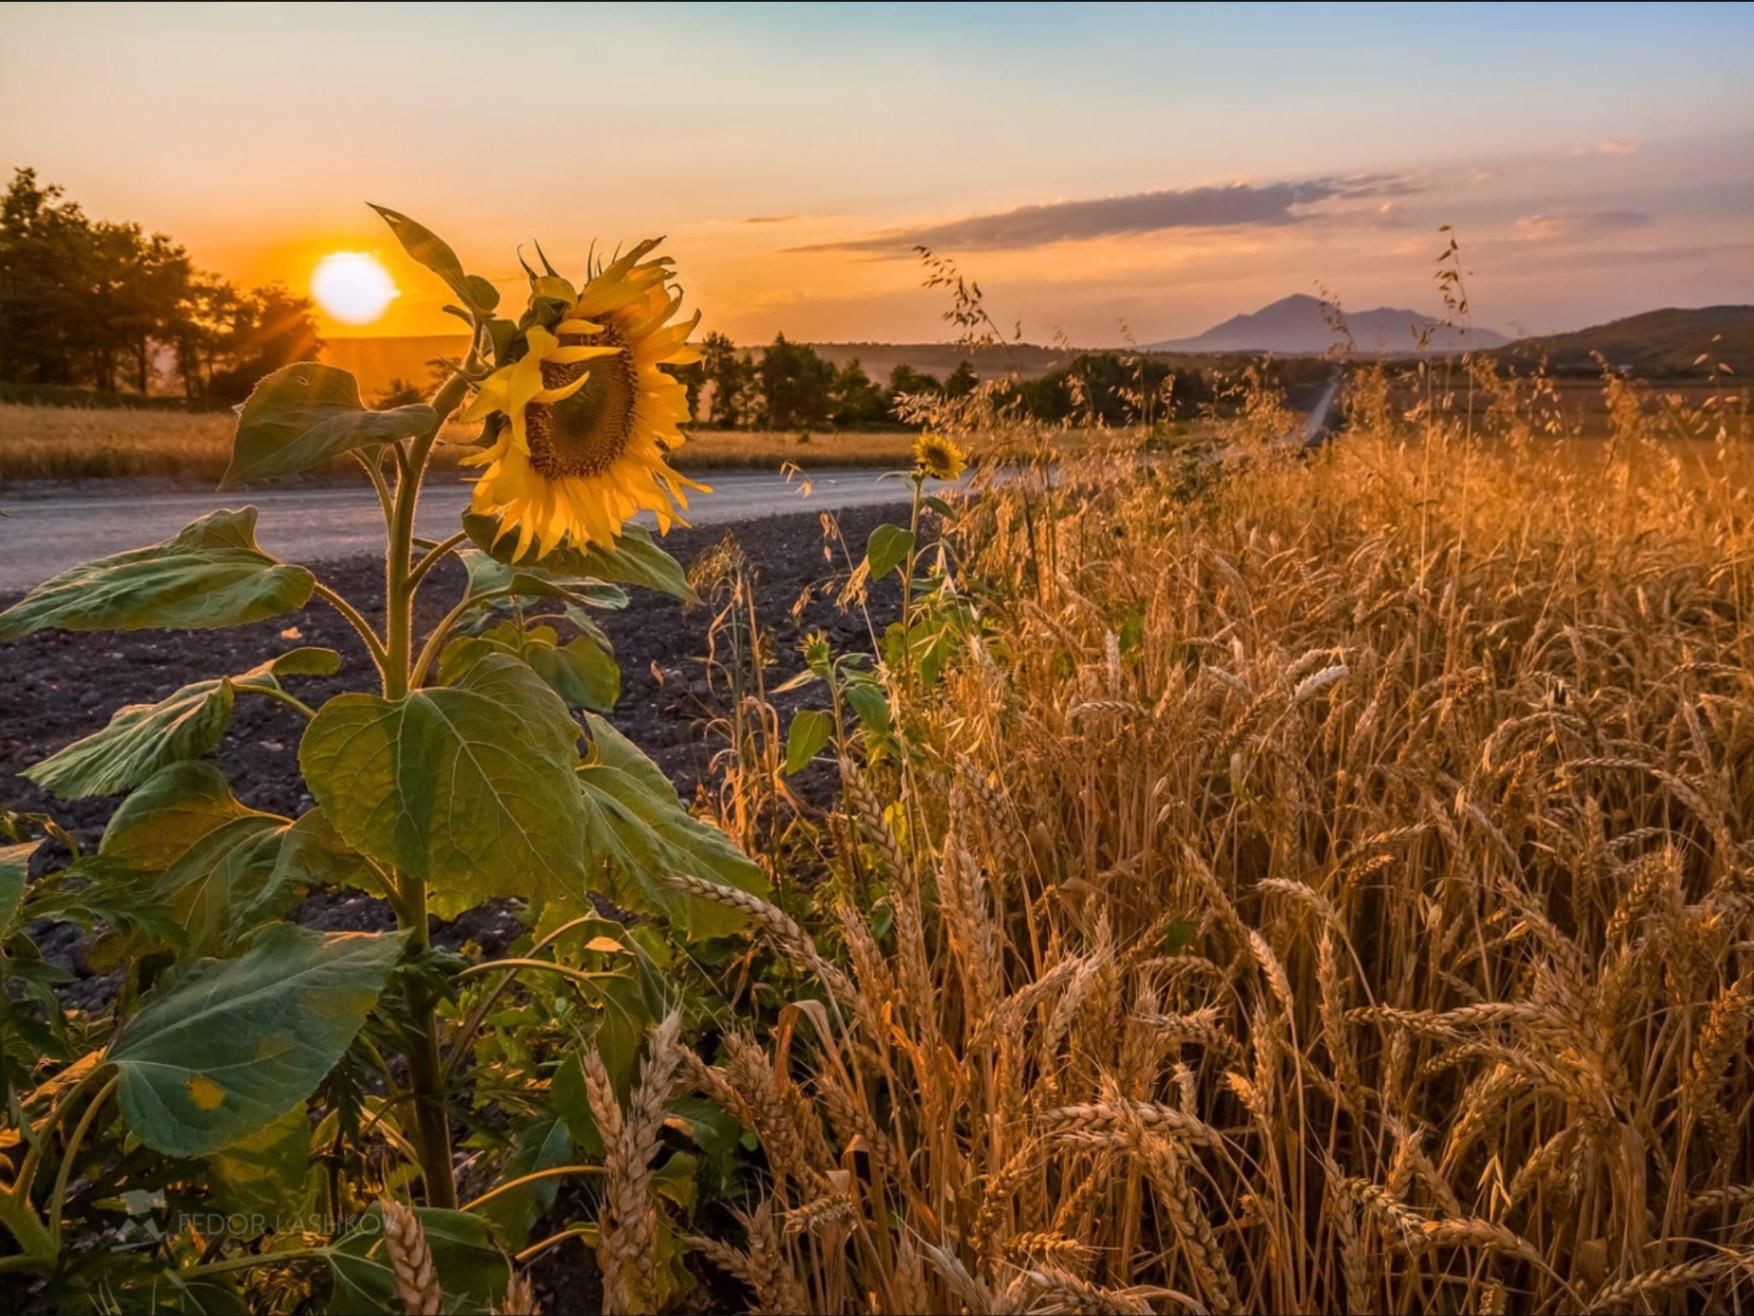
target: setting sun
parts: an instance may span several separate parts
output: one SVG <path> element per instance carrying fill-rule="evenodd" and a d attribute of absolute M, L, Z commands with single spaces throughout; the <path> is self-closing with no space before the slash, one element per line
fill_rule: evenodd
<path fill-rule="evenodd" d="M 377 320 L 399 292 L 387 271 L 372 255 L 359 252 L 337 252 L 324 257 L 317 266 L 311 279 L 311 293 L 323 309 L 337 320 L 350 324 L 367 324 Z"/>

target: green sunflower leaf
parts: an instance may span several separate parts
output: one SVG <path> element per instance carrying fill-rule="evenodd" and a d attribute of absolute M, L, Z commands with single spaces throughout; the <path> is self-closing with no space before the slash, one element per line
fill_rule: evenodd
<path fill-rule="evenodd" d="M 242 406 L 230 463 L 220 485 L 221 490 L 303 471 L 353 450 L 410 439 L 435 427 L 437 413 L 423 403 L 379 411 L 365 408 L 354 376 L 346 370 L 311 362 L 301 362 L 281 368 L 262 379 Z"/>
<path fill-rule="evenodd" d="M 806 767 L 827 744 L 834 730 L 833 718 L 827 710 L 806 708 L 798 711 L 794 716 L 788 732 L 784 770 L 788 776 L 794 775 Z"/>
<path fill-rule="evenodd" d="M 916 541 L 912 532 L 898 525 L 883 524 L 876 527 L 869 536 L 866 556 L 872 580 L 880 579 L 901 565 Z"/>
<path fill-rule="evenodd" d="M 448 674 L 469 667 L 485 652 L 502 652 L 525 662 L 572 708 L 606 712 L 614 708 L 620 693 L 620 670 L 608 646 L 595 635 L 582 634 L 562 645 L 554 628 L 546 626 L 519 627 L 513 622 L 502 622 L 478 637 L 459 638 L 447 646 L 441 658 L 440 679 L 448 679 Z"/>
<path fill-rule="evenodd" d="M 559 577 L 585 578 L 654 589 L 688 603 L 699 601 L 679 563 L 654 542 L 649 532 L 639 525 L 627 525 L 611 550 L 595 545 L 582 549 L 566 544 L 518 565 L 535 567 Z M 494 517 L 472 513 L 464 516 L 463 528 L 476 546 L 500 562 L 511 563 L 517 536 L 507 534 Z"/>
<path fill-rule="evenodd" d="M 41 841 L 34 841 L 0 848 L 0 954 L 23 905 L 30 861 Z"/>
<path fill-rule="evenodd" d="M 453 670 L 454 682 L 391 700 L 355 692 L 330 699 L 307 727 L 300 749 L 300 767 L 324 815 L 348 845 L 431 886 L 436 913 L 454 915 L 497 895 L 575 894 L 584 875 L 586 813 L 572 778 L 579 733 L 562 700 L 525 664 L 500 653 L 484 652 Z"/>
<path fill-rule="evenodd" d="M 73 567 L 40 585 L 0 616 L 0 640 L 13 640 L 53 626 L 74 631 L 130 630 L 147 628 L 215 629 L 248 623 L 304 607 L 313 591 L 315 577 L 305 568 L 281 563 L 255 544 L 256 508 L 211 512 L 160 543 Z"/>
<path fill-rule="evenodd" d="M 473 280 L 463 269 L 459 259 L 451 247 L 425 226 L 400 212 L 372 203 L 368 203 L 385 221 L 411 258 L 440 277 L 467 304 L 489 311 L 497 304 L 497 291 L 492 302 L 484 304 L 477 299 L 486 296 L 486 290 L 475 287 L 475 283 L 487 284 L 485 280 Z"/>
<path fill-rule="evenodd" d="M 229 722 L 237 689 L 279 690 L 282 675 L 331 675 L 340 668 L 340 655 L 333 650 L 313 647 L 292 650 L 239 676 L 205 680 L 183 687 L 157 703 L 128 705 L 118 710 L 104 729 L 71 744 L 26 769 L 22 775 L 65 800 L 119 793 L 136 787 L 167 764 L 201 758 L 219 743 Z"/>
<path fill-rule="evenodd" d="M 220 677 L 187 685 L 155 704 L 130 704 L 116 711 L 105 728 L 70 745 L 24 770 L 23 776 L 62 798 L 71 800 L 130 791 L 167 764 L 201 758 L 220 742 L 230 718 L 235 692 L 232 682 Z"/>
<path fill-rule="evenodd" d="M 403 948 L 404 934 L 319 934 L 290 924 L 268 929 L 245 953 L 235 959 L 202 961 L 127 1023 L 105 1057 L 119 1075 L 118 1099 L 126 1123 L 149 1147 L 174 1156 L 208 1156 L 268 1126 L 309 1096 L 357 1034 Z"/>
<path fill-rule="evenodd" d="M 594 752 L 578 769 L 580 792 L 590 811 L 592 823 L 588 830 L 591 859 L 612 877 L 608 896 L 628 909 L 665 914 L 694 936 L 719 936 L 741 925 L 741 918 L 725 906 L 681 896 L 661 881 L 666 874 L 690 874 L 760 894 L 768 890 L 764 874 L 723 832 L 687 814 L 672 785 L 656 765 L 600 716 L 585 714 Z"/>
<path fill-rule="evenodd" d="M 99 879 L 152 889 L 154 897 L 172 912 L 184 945 L 201 952 L 217 950 L 266 919 L 282 913 L 299 884 L 330 878 L 332 873 L 312 864 L 306 850 L 295 850 L 295 837 L 308 848 L 310 839 L 290 819 L 248 808 L 233 796 L 220 772 L 209 763 L 178 763 L 165 768 L 127 798 L 112 817 L 97 853 L 76 866 L 80 873 Z"/>

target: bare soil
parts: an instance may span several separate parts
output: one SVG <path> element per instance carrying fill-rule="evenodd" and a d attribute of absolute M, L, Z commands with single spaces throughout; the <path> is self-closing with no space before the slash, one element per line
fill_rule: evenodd
<path fill-rule="evenodd" d="M 41 633 L 0 650 L 0 808 L 50 813 L 86 847 L 96 846 L 117 798 L 57 801 L 17 774 L 31 763 L 103 726 L 122 704 L 157 701 L 192 680 L 245 671 L 276 651 L 317 644 L 341 651 L 345 663 L 337 677 L 300 679 L 291 688 L 313 707 L 344 688 L 370 688 L 373 676 L 363 645 L 337 615 L 321 604 L 256 625 L 218 632 Z M 707 682 L 705 659 L 712 606 L 686 607 L 665 596 L 635 590 L 625 611 L 599 613 L 623 669 L 622 699 L 610 720 L 663 768 L 685 800 L 710 779 L 716 743 L 706 733 L 718 696 Z M 756 610 L 762 626 L 770 631 L 774 684 L 801 668 L 799 641 L 818 628 L 842 651 L 870 648 L 864 616 L 843 611 L 834 600 L 846 568 L 838 546 L 827 560 L 822 518 L 813 513 L 672 532 L 665 545 L 686 566 L 730 536 L 754 566 Z M 229 731 L 213 756 L 242 802 L 294 818 L 313 804 L 296 769 L 301 720 L 294 711 L 269 700 L 239 699 Z M 294 916 L 307 926 L 329 930 L 377 930 L 393 925 L 383 904 L 355 891 L 313 891 Z M 520 930 L 515 902 L 496 902 L 433 929 L 435 940 L 454 947 L 470 941 L 496 955 Z M 74 928 L 42 929 L 45 953 L 80 978 L 69 989 L 69 1004 L 97 1005 L 112 984 L 84 967 L 84 943 Z M 322 577 L 378 622 L 383 594 L 380 562 L 359 558 L 323 567 Z M 418 622 L 429 627 L 447 610 L 463 586 L 462 568 L 452 560 L 434 571 L 419 600 Z M 847 510 L 838 520 L 847 542 L 857 554 L 874 525 L 897 516 L 896 508 Z M 873 591 L 868 607 L 879 629 L 897 614 L 899 598 L 893 578 Z M 797 783 L 806 798 L 824 791 L 826 769 L 815 768 Z M 808 691 L 776 699 L 786 711 L 818 696 Z M 47 867 L 65 859 L 46 844 L 37 861 Z"/>

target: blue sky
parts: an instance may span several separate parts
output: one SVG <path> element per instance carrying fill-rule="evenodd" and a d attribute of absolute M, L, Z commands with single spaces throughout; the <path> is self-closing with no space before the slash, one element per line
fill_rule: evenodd
<path fill-rule="evenodd" d="M 1654 306 L 1754 298 L 1754 5 L 1684 6 L 230 6 L 104 7 L 0 4 L 0 136 L 9 163 L 34 165 L 99 214 L 140 219 L 185 241 L 200 261 L 240 278 L 301 281 L 326 250 L 384 248 L 363 199 L 392 203 L 447 233 L 477 268 L 510 279 L 515 245 L 537 235 L 552 252 L 663 231 L 709 321 L 742 337 L 924 338 L 942 336 L 938 304 L 905 254 L 908 240 L 927 236 L 981 277 L 998 311 L 1034 337 L 1115 342 L 1122 319 L 1140 339 L 1178 335 L 1320 281 L 1350 305 L 1433 305 L 1429 267 L 1438 223 L 1455 224 L 1469 261 L 1480 319 L 1501 328 L 1558 329 Z M 385 329 L 438 328 L 436 296 L 383 252 L 403 289 Z"/>

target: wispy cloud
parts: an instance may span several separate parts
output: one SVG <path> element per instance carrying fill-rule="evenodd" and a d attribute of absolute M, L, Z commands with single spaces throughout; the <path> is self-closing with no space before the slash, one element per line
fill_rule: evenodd
<path fill-rule="evenodd" d="M 1629 139 L 1609 139 L 1599 142 L 1595 149 L 1597 154 L 1608 156 L 1629 156 L 1637 153 L 1640 147 L 1639 142 Z"/>
<path fill-rule="evenodd" d="M 795 214 L 785 214 L 781 215 L 763 215 L 749 216 L 738 221 L 746 225 L 759 225 L 785 223 L 801 217 Z"/>
<path fill-rule="evenodd" d="M 1320 203 L 1407 195 L 1421 189 L 1404 175 L 1378 173 L 1316 178 L 1256 185 L 1246 183 L 1153 191 L 1113 197 L 1048 203 L 868 236 L 793 248 L 801 252 L 841 251 L 901 255 L 918 246 L 961 251 L 1026 249 L 1062 242 L 1181 228 L 1273 227 L 1297 223 L 1307 217 L 1302 210 Z"/>
<path fill-rule="evenodd" d="M 1516 218 L 1512 231 L 1518 241 L 1536 243 L 1583 241 L 1646 227 L 1653 221 L 1650 215 L 1637 212 L 1608 210 L 1593 211 L 1565 209 L 1534 213 Z"/>

